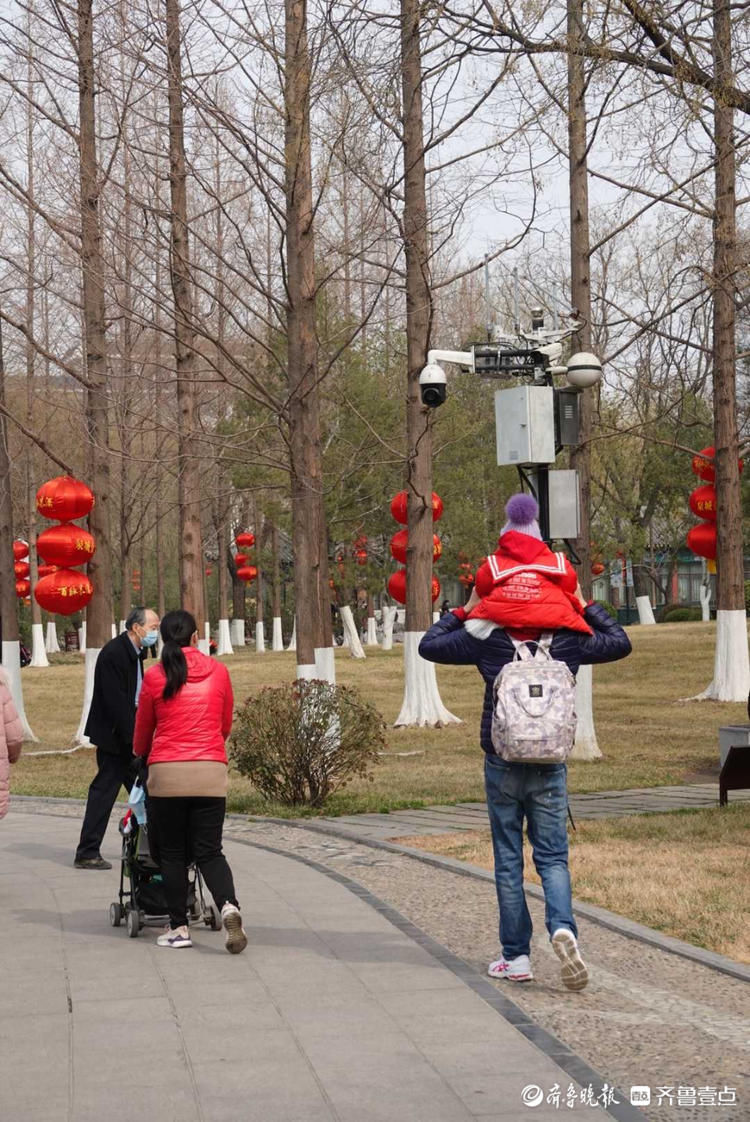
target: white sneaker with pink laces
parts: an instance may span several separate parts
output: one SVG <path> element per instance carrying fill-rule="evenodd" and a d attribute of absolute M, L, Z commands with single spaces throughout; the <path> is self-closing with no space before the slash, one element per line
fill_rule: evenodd
<path fill-rule="evenodd" d="M 507 961 L 502 955 L 498 960 L 492 962 L 489 966 L 487 972 L 490 977 L 498 979 L 505 979 L 515 982 L 522 982 L 534 980 L 530 965 L 529 955 L 521 955 Z"/>

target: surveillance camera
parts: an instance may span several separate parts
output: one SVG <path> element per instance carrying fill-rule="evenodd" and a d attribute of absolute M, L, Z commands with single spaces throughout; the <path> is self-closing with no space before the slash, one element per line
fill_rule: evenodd
<path fill-rule="evenodd" d="M 445 371 L 439 364 L 432 362 L 427 364 L 420 374 L 419 383 L 422 404 L 430 408 L 436 408 L 445 402 L 447 394 L 447 381 Z"/>
<path fill-rule="evenodd" d="M 567 379 L 570 384 L 578 389 L 589 388 L 595 385 L 602 379 L 602 364 L 598 357 L 588 352 L 581 352 L 573 355 L 567 363 Z"/>

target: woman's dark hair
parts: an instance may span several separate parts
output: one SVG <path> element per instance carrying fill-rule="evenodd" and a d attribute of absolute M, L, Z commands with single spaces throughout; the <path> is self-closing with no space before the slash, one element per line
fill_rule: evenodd
<path fill-rule="evenodd" d="M 164 644 L 161 659 L 166 678 L 166 682 L 162 696 L 165 701 L 177 694 L 187 681 L 188 672 L 187 663 L 181 647 L 189 646 L 192 636 L 197 629 L 197 623 L 192 614 L 183 610 L 174 610 L 165 614 L 161 621 L 160 630 Z"/>

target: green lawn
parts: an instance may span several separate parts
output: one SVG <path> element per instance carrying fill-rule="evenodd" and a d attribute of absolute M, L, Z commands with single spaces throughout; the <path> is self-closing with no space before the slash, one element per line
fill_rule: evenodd
<path fill-rule="evenodd" d="M 721 724 L 746 723 L 745 705 L 680 701 L 702 690 L 712 676 L 714 623 L 685 623 L 630 629 L 634 650 L 629 659 L 594 670 L 596 727 L 603 759 L 593 763 L 571 763 L 569 789 L 579 792 L 700 781 L 718 776 L 717 728 Z M 438 667 L 438 678 L 443 701 L 465 724 L 441 729 L 389 729 L 387 751 L 370 782 L 357 780 L 330 800 L 326 813 L 348 813 L 481 799 L 482 795 L 482 757 L 477 740 L 483 686 L 474 668 Z M 69 747 L 79 720 L 83 683 L 82 657 L 67 654 L 48 669 L 24 669 L 23 678 L 26 713 L 41 743 L 27 746 L 29 751 Z M 402 652 L 399 645 L 391 653 L 369 648 L 366 661 L 353 660 L 344 648 L 336 653 L 337 680 L 357 686 L 365 697 L 377 705 L 391 726 L 397 715 L 402 701 Z M 67 756 L 23 757 L 13 772 L 13 789 L 17 793 L 83 797 L 94 770 L 93 752 L 83 751 Z M 263 686 L 291 679 L 294 673 L 294 654 L 256 654 L 247 650 L 226 659 L 238 701 Z M 231 810 L 288 815 L 283 808 L 265 805 L 247 781 L 234 774 L 228 802 Z"/>

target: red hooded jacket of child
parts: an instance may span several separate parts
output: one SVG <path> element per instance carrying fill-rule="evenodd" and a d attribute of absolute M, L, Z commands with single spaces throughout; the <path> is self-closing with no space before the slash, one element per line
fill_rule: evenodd
<path fill-rule="evenodd" d="M 520 528 L 505 529 L 499 538 L 497 550 L 477 570 L 475 588 L 482 601 L 467 615 L 469 619 L 487 620 L 510 630 L 555 630 L 564 628 L 588 634 L 593 633 L 583 617 L 583 609 L 575 593 L 578 581 L 575 571 L 563 553 L 553 552 L 537 535 L 538 529 L 534 515 L 523 525 L 520 518 L 510 524 Z M 515 508 L 511 505 L 521 497 L 527 501 L 520 508 L 531 513 L 536 504 L 532 497 L 514 496 L 507 508 L 510 518 Z M 532 532 L 522 532 L 526 527 Z"/>

